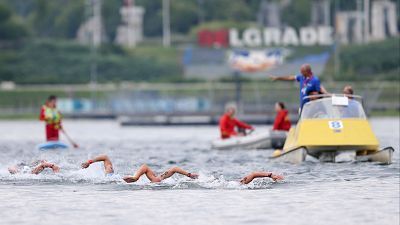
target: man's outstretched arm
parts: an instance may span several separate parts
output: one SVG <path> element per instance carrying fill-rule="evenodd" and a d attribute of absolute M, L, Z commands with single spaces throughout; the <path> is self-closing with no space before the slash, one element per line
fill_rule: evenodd
<path fill-rule="evenodd" d="M 286 81 L 294 81 L 296 80 L 296 76 L 292 75 L 287 75 L 289 76 L 272 76 L 269 78 L 273 81 L 279 80 Z"/>
<path fill-rule="evenodd" d="M 250 183 L 253 179 L 258 178 L 269 177 L 275 181 L 278 180 L 282 180 L 284 179 L 283 176 L 279 175 L 276 175 L 270 172 L 253 172 L 243 178 L 239 183 L 246 184 Z"/>

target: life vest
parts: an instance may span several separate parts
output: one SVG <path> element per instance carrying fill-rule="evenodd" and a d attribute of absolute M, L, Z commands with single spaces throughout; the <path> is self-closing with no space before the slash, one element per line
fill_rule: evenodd
<path fill-rule="evenodd" d="M 51 108 L 45 105 L 43 106 L 44 114 L 44 119 L 48 125 L 53 125 L 57 130 L 58 128 L 59 130 L 62 117 L 61 113 L 55 108 Z"/>

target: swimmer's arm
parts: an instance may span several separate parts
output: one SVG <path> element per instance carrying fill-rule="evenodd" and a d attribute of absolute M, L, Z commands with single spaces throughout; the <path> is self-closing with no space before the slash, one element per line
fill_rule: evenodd
<path fill-rule="evenodd" d="M 15 165 L 16 166 L 12 166 L 8 168 L 9 173 L 11 174 L 15 174 L 19 172 L 19 170 L 17 166 Z"/>
<path fill-rule="evenodd" d="M 286 81 L 294 81 L 296 80 L 296 76 L 292 75 L 287 75 L 289 76 L 272 76 L 269 78 L 273 81 L 279 80 Z"/>
<path fill-rule="evenodd" d="M 172 167 L 161 175 L 160 178 L 163 180 L 168 178 L 172 176 L 173 174 L 178 173 L 191 178 L 194 179 L 195 179 L 199 176 L 197 174 L 191 173 L 190 173 L 178 167 Z"/>
<path fill-rule="evenodd" d="M 60 168 L 56 165 L 52 163 L 44 162 L 41 163 L 31 171 L 32 174 L 36 174 L 36 175 L 40 173 L 46 168 L 51 168 L 55 173 L 59 172 Z"/>
<path fill-rule="evenodd" d="M 273 179 L 274 181 L 278 180 L 282 180 L 283 178 L 283 176 L 272 174 L 274 173 L 268 172 L 253 172 L 243 178 L 239 183 L 246 184 L 250 183 L 253 179 L 258 178 L 269 177 Z"/>
<path fill-rule="evenodd" d="M 81 164 L 82 168 L 87 168 L 91 165 L 90 164 L 97 162 L 99 162 L 110 163 L 111 165 L 111 162 L 108 156 L 106 155 L 100 155 L 92 159 L 87 160 L 89 161 L 84 162 Z"/>

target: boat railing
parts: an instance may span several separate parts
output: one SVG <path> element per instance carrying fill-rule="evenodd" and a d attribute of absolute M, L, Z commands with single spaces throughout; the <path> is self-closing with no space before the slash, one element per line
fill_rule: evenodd
<path fill-rule="evenodd" d="M 320 94 L 316 95 L 311 95 L 304 98 L 310 100 L 302 107 L 300 115 L 300 119 L 326 118 L 336 119 L 345 118 L 365 118 L 366 116 L 363 107 L 362 97 L 357 95 L 337 94 Z"/>
<path fill-rule="evenodd" d="M 334 96 L 337 97 L 346 97 L 350 99 L 355 99 L 360 102 L 362 103 L 362 99 L 363 100 L 362 96 L 357 95 L 343 94 L 339 94 L 334 93 L 330 94 L 324 94 L 310 95 L 303 98 L 303 100 L 310 100 L 312 98 L 319 98 L 317 99 L 324 98 L 329 98 Z"/>

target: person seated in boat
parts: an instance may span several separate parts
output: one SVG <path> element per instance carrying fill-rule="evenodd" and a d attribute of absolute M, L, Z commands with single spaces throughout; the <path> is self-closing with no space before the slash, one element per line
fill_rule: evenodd
<path fill-rule="evenodd" d="M 232 104 L 228 104 L 225 111 L 224 115 L 220 118 L 219 125 L 222 139 L 227 139 L 234 136 L 243 136 L 246 134 L 239 132 L 235 131 L 236 126 L 238 130 L 242 129 L 243 130 L 247 129 L 250 130 L 255 130 L 252 126 L 245 123 L 235 118 L 236 108 L 236 106 Z"/>
<path fill-rule="evenodd" d="M 98 156 L 97 156 L 92 159 L 87 160 L 87 161 L 82 163 L 81 166 L 84 169 L 88 168 L 91 164 L 98 162 L 103 162 L 104 170 L 105 174 L 108 176 L 110 176 L 114 174 L 114 171 L 112 163 L 110 159 L 107 155 L 103 154 Z"/>
<path fill-rule="evenodd" d="M 250 183 L 253 179 L 257 178 L 261 178 L 268 177 L 275 181 L 283 180 L 284 178 L 284 177 L 280 175 L 274 174 L 271 172 L 253 172 L 251 173 L 240 180 L 241 185 L 242 184 L 246 184 Z"/>
<path fill-rule="evenodd" d="M 311 115 L 309 118 L 328 118 L 328 114 L 326 109 L 324 105 L 322 104 L 313 104 L 312 106 L 311 104 L 309 111 Z M 320 99 L 319 95 L 318 97 L 317 95 L 321 94 L 320 93 L 316 91 L 312 92 L 310 92 L 309 97 L 309 101 L 314 101 Z"/>
<path fill-rule="evenodd" d="M 54 173 L 58 173 L 60 171 L 60 167 L 53 163 L 48 162 L 44 160 L 37 160 L 30 163 L 26 163 L 22 162 L 16 165 L 9 167 L 8 170 L 10 174 L 24 173 L 39 174 L 47 168 L 51 169 Z"/>
<path fill-rule="evenodd" d="M 283 102 L 277 102 L 275 105 L 275 110 L 277 114 L 274 121 L 273 130 L 282 131 L 289 131 L 291 124 L 289 117 L 288 110 L 285 109 L 285 106 Z"/>
<path fill-rule="evenodd" d="M 359 113 L 359 103 L 351 96 L 354 95 L 354 91 L 351 85 L 346 85 L 343 90 L 343 94 L 348 98 L 348 105 L 344 107 L 341 108 L 341 114 L 342 118 L 357 118 L 360 116 Z"/>

